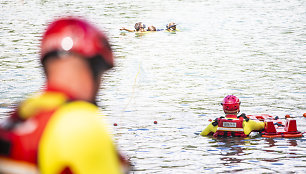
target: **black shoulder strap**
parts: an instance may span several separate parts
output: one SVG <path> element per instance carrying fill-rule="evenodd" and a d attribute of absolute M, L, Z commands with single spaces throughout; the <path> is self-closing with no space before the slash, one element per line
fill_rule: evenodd
<path fill-rule="evenodd" d="M 243 113 L 236 118 L 239 118 L 241 117 L 244 118 L 244 121 L 245 119 L 248 123 L 249 119 L 246 115 L 247 114 Z"/>
<path fill-rule="evenodd" d="M 12 143 L 11 145 L 11 142 L 5 140 L 0 138 L 0 155 L 5 155 L 5 156 L 9 155 L 11 147 Z"/>

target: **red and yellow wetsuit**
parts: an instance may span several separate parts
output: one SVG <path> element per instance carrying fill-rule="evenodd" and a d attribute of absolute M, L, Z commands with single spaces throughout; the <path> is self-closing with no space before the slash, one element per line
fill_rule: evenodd
<path fill-rule="evenodd" d="M 265 125 L 265 123 L 263 122 L 246 119 L 243 119 L 243 117 L 237 118 L 237 116 L 235 115 L 227 115 L 226 118 L 221 118 L 217 119 L 213 122 L 208 125 L 200 134 L 200 135 L 205 136 L 212 134 L 217 135 L 213 133 L 220 132 L 223 134 L 223 132 L 233 132 L 237 134 L 239 136 L 245 136 L 249 135 L 252 131 L 256 130 L 258 131 L 264 129 Z M 222 124 L 223 122 L 227 122 L 228 120 L 228 123 L 226 124 Z M 224 126 L 227 125 L 229 126 Z M 233 134 L 228 134 L 231 135 Z"/>
<path fill-rule="evenodd" d="M 9 117 L 2 121 L 0 128 L 0 173 L 40 173 L 45 174 L 74 173 L 83 174 L 81 173 L 99 174 L 103 173 L 108 174 L 122 173 L 119 163 L 118 154 L 105 124 L 99 114 L 97 106 L 88 102 L 72 100 L 62 93 L 57 92 L 47 91 L 40 95 L 31 98 L 21 103 L 17 110 Z"/>

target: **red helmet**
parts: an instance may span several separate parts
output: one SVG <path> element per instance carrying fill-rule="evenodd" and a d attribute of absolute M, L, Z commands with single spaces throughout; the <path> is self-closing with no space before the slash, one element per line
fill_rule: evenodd
<path fill-rule="evenodd" d="M 230 113 L 235 114 L 239 112 L 240 110 L 240 103 L 241 103 L 237 97 L 233 95 L 229 95 L 227 96 L 223 99 L 223 100 L 221 104 L 223 107 L 224 112 L 226 113 Z"/>
<path fill-rule="evenodd" d="M 113 54 L 107 38 L 102 31 L 99 30 L 92 25 L 85 21 L 80 19 L 71 17 L 67 17 L 56 20 L 49 25 L 46 31 L 43 36 L 41 44 L 41 59 L 42 63 L 49 53 L 60 52 L 64 52 L 75 53 L 85 58 L 90 59 L 99 56 L 105 63 L 108 69 L 109 68 L 113 67 Z"/>

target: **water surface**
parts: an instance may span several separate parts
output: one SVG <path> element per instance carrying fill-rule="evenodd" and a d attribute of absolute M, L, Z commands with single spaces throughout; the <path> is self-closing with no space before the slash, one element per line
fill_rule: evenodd
<path fill-rule="evenodd" d="M 304 173 L 306 159 L 305 138 L 279 139 L 256 138 L 252 139 L 214 139 L 210 137 L 200 137 L 196 135 L 209 124 L 208 119 L 222 116 L 222 109 L 219 104 L 225 95 L 234 94 L 242 100 L 241 111 L 248 114 L 258 114 L 265 113 L 282 117 L 289 114 L 296 117 L 299 130 L 306 132 L 306 123 L 302 115 L 306 110 L 305 104 L 306 92 L 306 2 L 302 0 L 287 1 L 283 0 L 227 0 L 219 1 L 211 0 L 201 1 L 183 0 L 155 1 L 126 0 L 102 1 L 94 0 L 89 2 L 80 0 L 72 1 L 63 0 L 59 2 L 45 0 L 27 1 L 13 1 L 1 0 L 0 5 L 1 9 L 0 16 L 0 112 L 2 119 L 11 106 L 41 88 L 44 82 L 39 61 L 39 39 L 49 21 L 61 15 L 77 15 L 84 16 L 106 31 L 111 41 L 116 57 L 116 67 L 105 75 L 99 96 L 99 104 L 108 118 L 118 148 L 129 156 L 135 165 L 135 173 L 224 173 L 233 172 L 242 173 L 246 172 L 267 173 Z M 164 29 L 167 23 L 173 21 L 177 23 L 180 31 L 175 33 L 159 32 L 142 35 L 119 32 L 120 27 L 132 28 L 138 21 Z M 112 123 L 118 123 L 117 127 L 112 127 Z"/>

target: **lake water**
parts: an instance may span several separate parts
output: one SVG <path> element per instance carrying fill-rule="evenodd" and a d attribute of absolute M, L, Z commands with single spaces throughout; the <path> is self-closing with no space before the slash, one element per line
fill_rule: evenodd
<path fill-rule="evenodd" d="M 115 0 L 111 1 L 99 0 L 86 1 L 76 0 L 72 1 L 26 0 L 0 0 L 0 23 L 0 118 L 5 117 L 5 113 L 10 111 L 11 105 L 23 99 L 28 95 L 40 89 L 44 82 L 39 61 L 39 41 L 47 23 L 55 17 L 63 15 L 78 15 L 83 16 L 105 30 L 111 41 L 116 58 L 116 67 L 105 74 L 98 102 L 107 117 L 118 148 L 130 157 L 136 167 L 133 173 L 226 173 L 230 172 L 243 173 L 247 172 L 260 173 L 304 173 L 306 169 L 306 138 L 278 139 L 255 138 L 249 139 L 214 139 L 210 137 L 201 137 L 196 135 L 209 124 L 208 120 L 223 115 L 220 103 L 225 95 L 232 94 L 238 96 L 242 102 L 241 111 L 247 114 L 269 114 L 283 118 L 287 113 L 297 118 L 298 130 L 306 132 L 306 119 L 302 116 L 306 111 L 306 0 L 206 0 L 201 1 L 189 0 L 170 0 L 166 1 L 154 0 Z M 173 33 L 158 32 L 141 35 L 133 33 L 122 33 L 119 29 L 124 27 L 133 29 L 134 24 L 138 21 L 164 29 L 167 23 L 175 21 L 180 32 Z M 117 123 L 116 128 L 112 123 Z"/>

